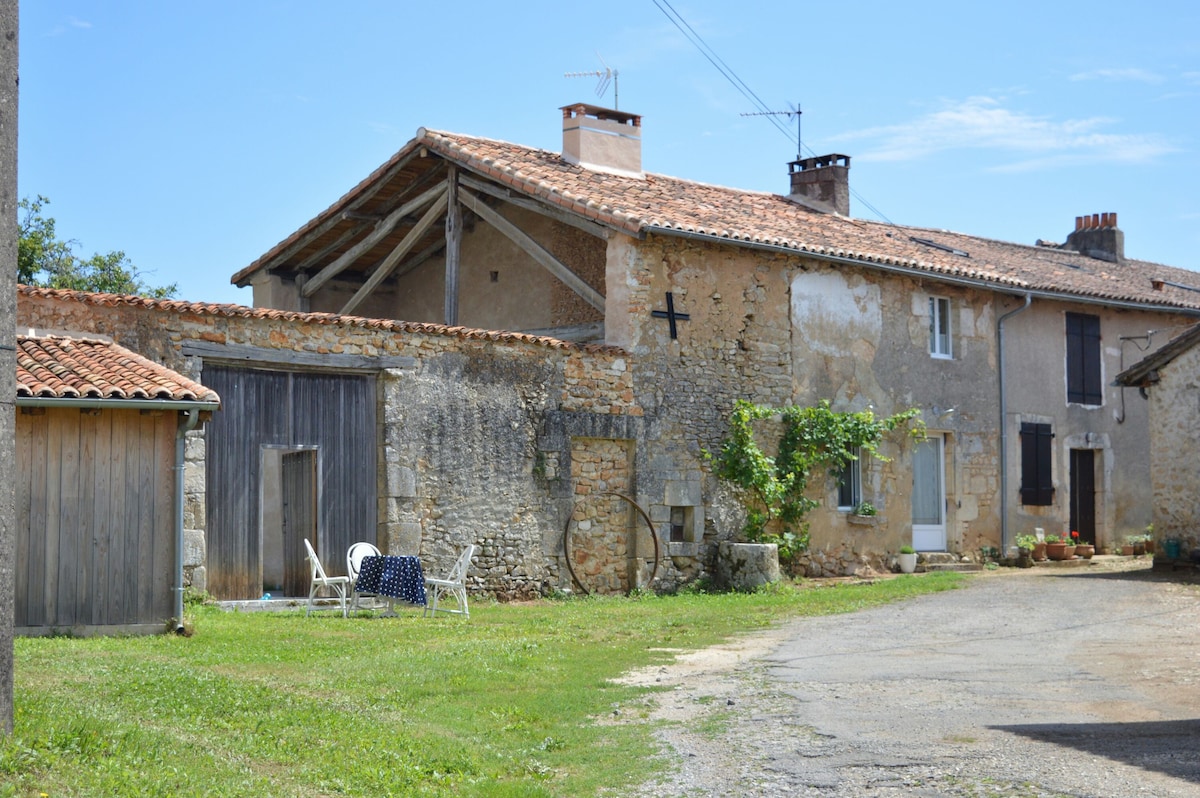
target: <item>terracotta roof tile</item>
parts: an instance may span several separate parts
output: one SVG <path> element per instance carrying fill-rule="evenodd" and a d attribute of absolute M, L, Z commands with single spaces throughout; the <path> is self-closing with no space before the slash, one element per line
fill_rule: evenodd
<path fill-rule="evenodd" d="M 816 212 L 775 194 L 728 188 L 649 173 L 642 178 L 605 173 L 566 163 L 559 154 L 500 141 L 424 129 L 409 146 L 422 145 L 475 171 L 486 173 L 510 187 L 634 235 L 684 233 L 705 238 L 776 248 L 820 257 L 852 260 L 929 274 L 968 279 L 1007 290 L 1036 291 L 1200 311 L 1200 293 L 1168 284 L 1172 282 L 1200 288 L 1200 274 L 1189 270 L 1130 259 L 1114 264 L 1052 246 L 1022 245 L 937 229 L 894 225 Z M 965 257 L 914 241 L 919 238 L 968 253 Z"/>
<path fill-rule="evenodd" d="M 605 352 L 625 355 L 625 350 L 613 346 L 568 342 L 556 338 L 517 332 L 455 327 L 434 323 L 421 323 L 324 313 L 287 311 L 267 308 L 255 308 L 232 304 L 203 303 L 169 299 L 156 299 L 139 296 L 107 294 L 17 285 L 19 295 L 77 302 L 89 305 L 117 307 L 126 306 L 200 315 L 290 321 L 301 323 L 363 328 L 395 333 L 416 333 L 428 335 L 440 335 L 468 339 L 483 339 L 499 342 L 520 343 L 556 349 L 574 349 L 596 353 Z"/>
<path fill-rule="evenodd" d="M 55 336 L 37 337 L 18 335 L 17 340 L 17 396 L 62 399 L 128 399 L 186 401 L 214 403 L 221 401 L 216 393 L 202 385 L 114 343 L 106 341 Z"/>

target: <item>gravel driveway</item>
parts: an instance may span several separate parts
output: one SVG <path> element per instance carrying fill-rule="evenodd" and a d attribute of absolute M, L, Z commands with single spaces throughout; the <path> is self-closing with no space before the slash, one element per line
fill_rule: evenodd
<path fill-rule="evenodd" d="M 628 676 L 630 682 L 673 687 L 649 701 L 650 718 L 668 720 L 660 736 L 681 766 L 678 773 L 662 775 L 642 786 L 640 796 L 1098 796 L 1200 796 L 1200 589 L 1192 582 L 1162 578 L 1143 569 L 1098 568 L 1003 570 L 974 577 L 966 588 L 847 615 L 802 620 L 731 644 L 682 657 L 673 666 Z M 615 722 L 633 722 L 638 713 L 621 711 Z"/>

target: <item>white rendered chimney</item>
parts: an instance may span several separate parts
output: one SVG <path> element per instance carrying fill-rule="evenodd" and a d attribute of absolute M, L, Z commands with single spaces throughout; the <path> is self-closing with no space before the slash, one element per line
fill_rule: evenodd
<path fill-rule="evenodd" d="M 644 177 L 641 165 L 641 116 L 582 103 L 563 106 L 563 138 L 562 155 L 565 161 L 594 170 L 635 177 Z"/>

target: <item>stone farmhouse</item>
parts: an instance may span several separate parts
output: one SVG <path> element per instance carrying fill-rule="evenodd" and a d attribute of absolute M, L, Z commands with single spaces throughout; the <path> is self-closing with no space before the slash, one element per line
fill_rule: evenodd
<path fill-rule="evenodd" d="M 17 311 L 22 325 L 102 333 L 219 393 L 223 407 L 203 429 L 188 432 L 186 578 L 220 598 L 250 598 L 275 585 L 296 589 L 298 535 L 312 539 L 333 571 L 349 543 L 369 539 L 388 552 L 420 554 L 430 570 L 446 567 L 465 542 L 481 545 L 469 575 L 475 589 L 514 598 L 564 588 L 614 593 L 649 584 L 666 589 L 709 572 L 714 544 L 741 529 L 740 505 L 712 475 L 705 454 L 719 447 L 735 399 L 778 405 L 830 402 L 839 410 L 919 408 L 930 432 L 928 440 L 890 439 L 887 462 L 863 461 L 821 487 L 804 568 L 813 576 L 891 567 L 900 545 L 970 555 L 1011 546 L 1017 533 L 1074 529 L 1103 545 L 1150 523 L 1148 416 L 1144 402 L 1111 383 L 1116 374 L 1200 316 L 1200 274 L 1127 258 L 1115 214 L 1079 217 L 1064 242 L 1021 245 L 945 231 L 861 220 L 849 216 L 849 158 L 840 154 L 791 162 L 786 195 L 724 188 L 643 171 L 640 116 L 583 104 L 562 108 L 562 153 L 424 128 L 379 169 L 232 279 L 253 289 L 255 308 L 21 289 Z M 864 500 L 879 510 L 867 518 L 852 511 Z"/>
<path fill-rule="evenodd" d="M 1157 550 L 1166 559 L 1188 558 L 1200 545 L 1200 471 L 1193 466 L 1200 437 L 1200 426 L 1197 422 L 1198 403 L 1196 393 L 1200 383 L 1200 325 L 1194 325 L 1119 375 L 1116 380 L 1119 385 L 1137 389 L 1149 406 L 1150 479 L 1154 535 L 1160 545 Z M 1169 540 L 1178 540 L 1179 551 L 1168 551 L 1162 544 Z"/>

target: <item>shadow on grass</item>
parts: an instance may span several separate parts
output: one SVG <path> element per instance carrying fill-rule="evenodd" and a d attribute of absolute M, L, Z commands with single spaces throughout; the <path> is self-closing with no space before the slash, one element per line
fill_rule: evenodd
<path fill-rule="evenodd" d="M 1200 758 L 1195 753 L 1200 740 L 1200 719 L 1189 720 L 1110 723 L 1000 725 L 988 728 L 1025 737 L 1032 740 L 1067 747 L 1195 783 L 1200 785 Z"/>

